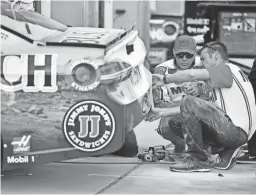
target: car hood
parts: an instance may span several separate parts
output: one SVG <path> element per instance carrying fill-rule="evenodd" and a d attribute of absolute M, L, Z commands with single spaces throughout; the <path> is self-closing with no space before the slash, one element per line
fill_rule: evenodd
<path fill-rule="evenodd" d="M 46 43 L 46 45 L 55 46 L 83 46 L 97 48 L 105 48 L 112 42 L 120 36 L 125 31 L 121 29 L 107 29 L 99 28 L 77 27 L 70 27 L 65 32 L 61 32 L 57 34 L 49 36 L 41 40 L 41 42 Z"/>

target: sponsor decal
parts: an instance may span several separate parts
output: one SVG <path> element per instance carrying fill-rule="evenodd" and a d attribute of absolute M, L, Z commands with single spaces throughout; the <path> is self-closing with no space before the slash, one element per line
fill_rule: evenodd
<path fill-rule="evenodd" d="M 142 76 L 140 72 L 139 66 L 137 66 L 137 67 L 133 69 L 131 73 L 130 80 L 133 86 L 138 85 L 142 78 Z"/>
<path fill-rule="evenodd" d="M 183 88 L 178 86 L 176 87 L 170 87 L 170 90 L 172 94 L 180 94 L 184 92 L 186 92 L 186 88 Z"/>
<path fill-rule="evenodd" d="M 86 91 L 90 91 L 96 88 L 100 83 L 100 73 L 98 65 L 91 60 L 89 59 L 82 59 L 72 63 L 70 69 L 71 67 L 72 73 L 73 81 L 71 85 L 76 90 L 85 92 Z"/>
<path fill-rule="evenodd" d="M 155 72 L 156 74 L 160 74 L 165 75 L 166 73 L 167 67 L 159 66 L 155 68 Z"/>
<path fill-rule="evenodd" d="M 7 163 L 10 164 L 24 164 L 29 163 L 33 162 L 31 163 L 35 162 L 35 156 L 7 156 Z"/>
<path fill-rule="evenodd" d="M 13 92 L 22 90 L 25 92 L 56 92 L 58 88 L 57 85 L 57 55 L 49 54 L 39 54 L 31 55 L 24 54 L 20 55 L 1 55 L 1 78 L 0 89 L 7 92 Z"/>
<path fill-rule="evenodd" d="M 24 136 L 20 137 L 14 137 L 12 142 L 11 145 L 13 145 L 13 153 L 16 154 L 27 152 L 30 152 L 30 143 L 31 135 L 26 136 L 25 134 Z"/>
<path fill-rule="evenodd" d="M 105 40 L 105 38 L 110 34 L 104 30 L 100 30 L 97 32 L 93 32 L 85 31 L 83 28 L 82 30 L 78 30 L 70 32 L 70 33 L 61 40 L 58 42 L 67 43 L 75 43 L 92 44 L 103 44 Z"/>
<path fill-rule="evenodd" d="M 91 152 L 97 151 L 105 147 L 109 144 L 113 137 L 115 132 L 115 120 L 113 115 L 109 108 L 103 104 L 97 101 L 93 101 L 87 100 L 89 101 L 84 101 L 77 103 L 70 108 L 66 114 L 63 121 L 63 128 L 65 136 L 69 143 L 73 146 L 82 151 Z"/>

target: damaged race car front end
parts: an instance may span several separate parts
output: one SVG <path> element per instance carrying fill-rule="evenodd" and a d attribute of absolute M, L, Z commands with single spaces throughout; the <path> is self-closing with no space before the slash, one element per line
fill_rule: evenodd
<path fill-rule="evenodd" d="M 142 121 L 144 116 L 149 112 L 152 105 L 152 95 L 151 91 L 152 75 L 144 65 L 146 50 L 134 27 L 128 30 L 85 28 L 68 28 L 63 32 L 52 30 L 41 26 L 3 16 L 3 22 L 1 26 L 2 38 L 1 79 L 1 114 L 2 160 L 3 170 L 8 170 L 45 163 L 83 157 L 96 156 L 115 153 L 124 156 L 136 155 L 138 147 L 133 129 Z M 27 23 L 32 33 L 43 31 L 49 35 L 37 40 L 23 32 Z"/>

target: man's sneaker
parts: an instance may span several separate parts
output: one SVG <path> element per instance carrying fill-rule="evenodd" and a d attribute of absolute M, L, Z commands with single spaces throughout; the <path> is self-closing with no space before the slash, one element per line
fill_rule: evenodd
<path fill-rule="evenodd" d="M 220 162 L 215 163 L 214 167 L 217 169 L 226 170 L 230 169 L 235 165 L 237 157 L 240 155 L 241 151 L 241 147 L 238 148 L 234 150 L 235 149 L 230 149 L 222 151 L 219 155 L 220 161 Z"/>
<path fill-rule="evenodd" d="M 251 155 L 248 153 L 246 153 L 246 154 L 238 158 L 237 159 L 237 163 L 244 164 L 256 164 L 256 156 Z"/>
<path fill-rule="evenodd" d="M 213 167 L 207 162 L 209 161 L 201 161 L 197 158 L 192 156 L 187 156 L 186 158 L 179 162 L 175 164 L 170 166 L 170 170 L 176 172 L 187 172 L 185 173 L 194 172 L 209 172 L 211 167 Z"/>

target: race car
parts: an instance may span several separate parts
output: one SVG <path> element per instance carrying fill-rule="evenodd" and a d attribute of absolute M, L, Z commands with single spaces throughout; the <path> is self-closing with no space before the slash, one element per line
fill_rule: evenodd
<path fill-rule="evenodd" d="M 1 1 L 1 122 L 1 138 L 2 170 L 7 170 L 74 158 L 96 156 L 113 153 L 124 156 L 136 155 L 138 148 L 133 128 L 139 124 L 150 110 L 153 102 L 151 89 L 152 77 L 150 71 L 144 67 L 146 52 L 145 46 L 134 27 L 127 30 L 119 29 L 88 28 L 82 27 L 69 27 L 33 11 L 24 9 L 15 2 Z"/>

